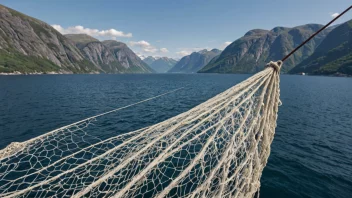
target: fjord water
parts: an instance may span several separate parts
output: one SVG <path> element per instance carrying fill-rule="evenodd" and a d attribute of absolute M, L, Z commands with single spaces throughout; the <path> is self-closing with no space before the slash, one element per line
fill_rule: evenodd
<path fill-rule="evenodd" d="M 89 131 L 102 139 L 130 131 L 159 122 L 183 112 L 201 103 L 247 78 L 250 75 L 186 74 L 147 74 L 143 75 L 49 75 L 27 76 L 0 76 L 0 150 L 13 141 L 21 142 L 57 128 L 96 114 L 120 107 L 181 87 L 186 87 L 177 92 L 115 113 L 106 117 L 98 118 L 104 125 L 104 130 L 95 130 Z M 352 78 L 297 76 L 281 75 L 281 99 L 283 104 L 279 109 L 278 125 L 272 147 L 268 163 L 264 170 L 261 182 L 260 197 L 351 197 L 352 191 Z"/>

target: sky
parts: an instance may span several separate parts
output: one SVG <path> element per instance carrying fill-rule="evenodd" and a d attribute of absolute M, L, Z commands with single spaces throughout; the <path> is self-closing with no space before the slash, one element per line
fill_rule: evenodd
<path fill-rule="evenodd" d="M 214 48 L 223 49 L 229 44 L 242 36 L 251 29 L 265 29 L 270 30 L 278 26 L 291 27 L 311 23 L 325 24 L 352 4 L 350 0 L 228 0 L 108 0 L 55 0 L 1 0 L 1 4 L 43 21 L 51 25 L 63 34 L 72 33 L 86 33 L 100 40 L 117 40 L 125 43 L 140 56 L 163 56 L 175 58 L 180 58 L 193 52 L 205 49 L 209 50 Z M 352 10 L 335 23 L 341 23 L 352 18 Z"/>

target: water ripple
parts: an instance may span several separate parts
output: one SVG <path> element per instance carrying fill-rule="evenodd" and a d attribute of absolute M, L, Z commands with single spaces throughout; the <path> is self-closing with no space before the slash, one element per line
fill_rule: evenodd
<path fill-rule="evenodd" d="M 214 75 L 210 74 L 188 75 L 177 74 L 173 75 L 74 75 L 34 76 L 0 76 L 0 149 L 14 141 L 23 141 L 54 129 L 88 117 L 142 100 L 176 88 L 187 87 L 179 92 L 97 119 L 103 128 L 92 127 L 86 132 L 93 133 L 103 139 L 154 124 L 183 112 L 203 102 L 248 77 L 248 75 Z M 264 198 L 279 197 L 351 197 L 352 191 L 352 78 L 344 78 L 297 76 L 289 76 L 283 75 L 281 81 L 281 99 L 283 103 L 279 110 L 278 125 L 272 146 L 270 158 L 262 176 L 260 197 Z"/>

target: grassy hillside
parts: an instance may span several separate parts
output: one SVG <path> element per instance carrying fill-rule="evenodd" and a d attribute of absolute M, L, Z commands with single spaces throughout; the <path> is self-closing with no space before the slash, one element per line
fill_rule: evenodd
<path fill-rule="evenodd" d="M 323 75 L 330 75 L 340 73 L 352 75 L 352 20 L 344 23 L 337 27 L 329 33 L 326 37 L 311 56 L 303 61 L 289 72 L 293 74 L 303 72 L 312 74 Z"/>

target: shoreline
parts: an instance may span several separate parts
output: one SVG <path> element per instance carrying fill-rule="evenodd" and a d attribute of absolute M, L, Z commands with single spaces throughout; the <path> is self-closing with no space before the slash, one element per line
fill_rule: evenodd
<path fill-rule="evenodd" d="M 48 74 L 47 75 L 59 74 L 63 74 L 65 73 L 50 72 L 41 72 L 25 73 L 18 72 L 6 73 L 2 73 L 4 72 L 0 73 L 0 75 L 6 76 L 10 75 L 8 76 L 19 75 L 44 75 Z"/>
<path fill-rule="evenodd" d="M 95 72 L 87 73 L 81 73 L 65 72 L 67 71 L 61 72 L 53 72 L 55 71 L 49 72 L 36 72 L 24 73 L 17 71 L 9 73 L 1 72 L 0 71 L 0 76 L 10 76 L 29 75 L 72 75 L 79 74 L 77 75 L 84 74 L 97 74 L 95 75 L 104 74 L 111 74 L 109 73 L 99 73 Z M 352 75 L 344 74 L 339 73 L 330 75 L 320 75 L 312 74 L 308 75 L 291 74 L 283 73 L 280 75 L 305 76 L 314 76 L 333 77 L 348 77 L 348 78 L 352 77 Z M 171 73 L 110 73 L 113 74 L 173 74 Z M 205 74 L 237 74 L 235 73 L 202 73 Z M 197 73 L 176 73 L 179 74 L 199 74 Z M 249 73 L 247 74 L 251 74 L 253 73 Z M 242 74 L 244 73 L 239 73 Z"/>
<path fill-rule="evenodd" d="M 50 71 L 52 72 L 36 72 L 24 73 L 17 71 L 14 72 L 9 73 L 1 72 L 0 71 L 0 76 L 12 76 L 17 75 L 15 76 L 20 75 L 61 75 L 70 74 L 74 74 L 76 73 L 64 71 L 60 72 Z M 90 73 L 81 73 L 84 74 L 99 74 L 101 73 L 92 72 Z"/>

